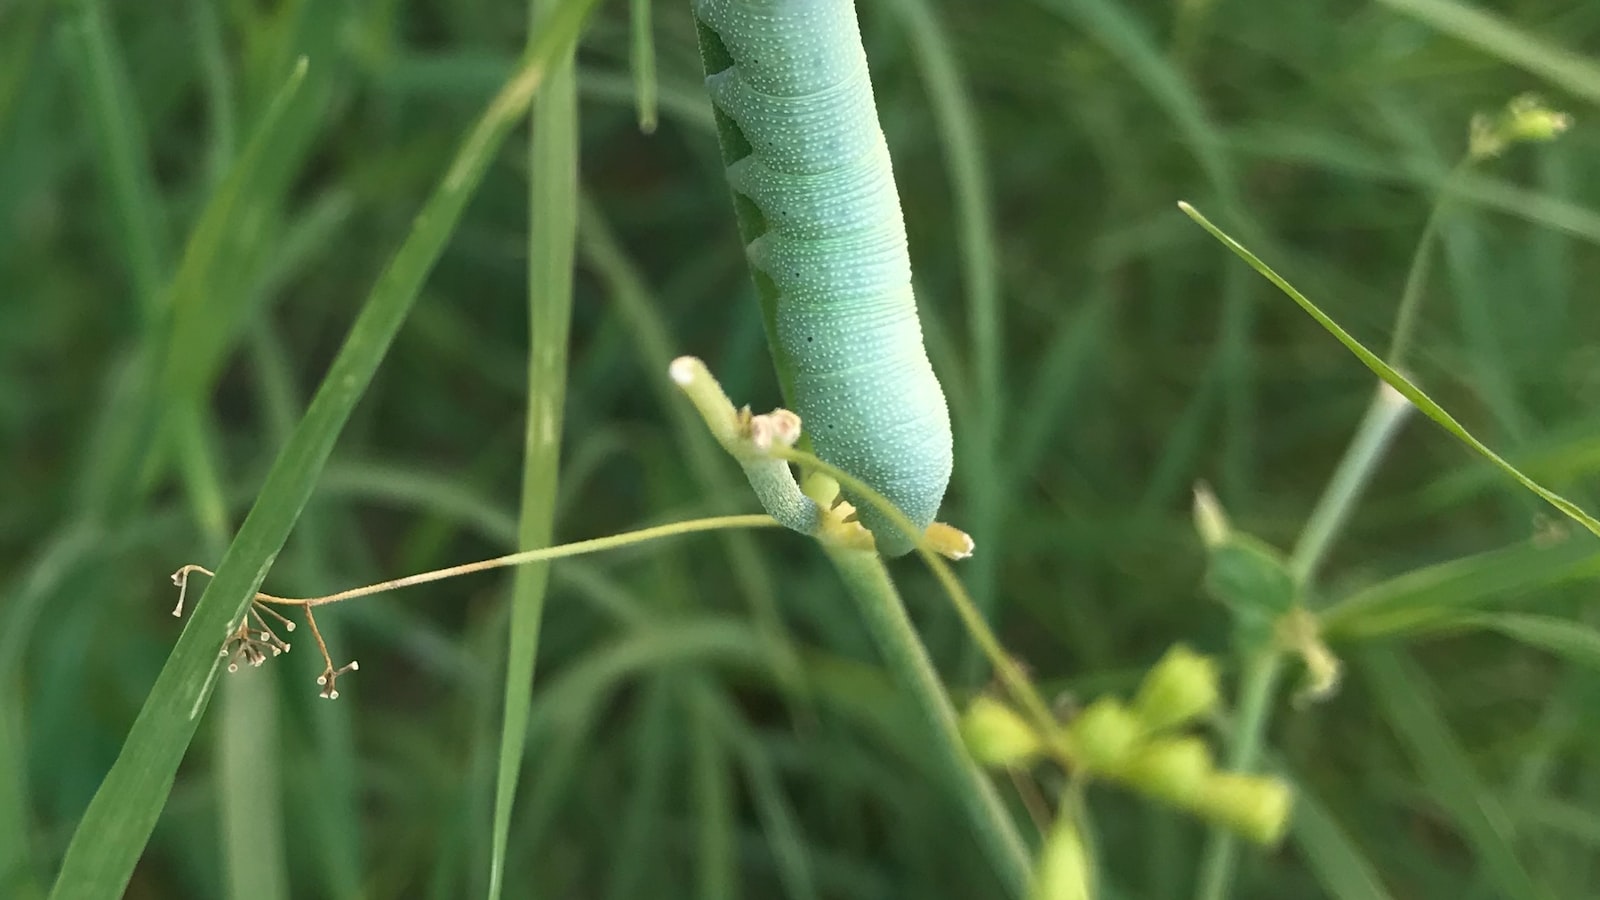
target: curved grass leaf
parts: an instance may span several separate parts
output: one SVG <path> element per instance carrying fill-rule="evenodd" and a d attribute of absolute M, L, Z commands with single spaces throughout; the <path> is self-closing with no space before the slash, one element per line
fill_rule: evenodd
<path fill-rule="evenodd" d="M 1577 664 L 1600 671 L 1600 632 L 1573 621 L 1552 616 L 1512 613 L 1497 613 L 1471 616 L 1461 621 L 1464 625 L 1498 632 L 1518 642 L 1543 650 Z"/>
<path fill-rule="evenodd" d="M 697 693 L 684 697 L 685 710 L 692 723 L 688 738 L 690 742 L 690 781 L 696 820 L 696 895 L 704 900 L 733 900 L 738 894 L 738 869 L 735 857 L 734 839 L 735 805 L 726 750 L 715 728 L 710 704 Z"/>
<path fill-rule="evenodd" d="M 160 293 L 165 251 L 148 143 L 131 90 L 126 64 L 110 29 L 101 2 L 81 2 L 73 14 L 71 35 L 78 59 L 73 71 L 80 73 L 83 100 L 87 108 L 116 223 L 115 237 L 126 262 L 135 296 L 147 321 L 158 318 L 165 303 Z"/>
<path fill-rule="evenodd" d="M 1496 895 L 1512 900 L 1554 900 L 1550 891 L 1534 879 L 1514 850 L 1514 829 L 1509 815 L 1490 788 L 1474 770 L 1466 751 L 1440 712 L 1430 690 L 1427 674 L 1398 651 L 1373 649 L 1357 657 L 1384 716 L 1406 750 L 1428 790 L 1431 799 L 1447 813 L 1470 846 L 1482 870 L 1495 887 Z"/>
<path fill-rule="evenodd" d="M 626 809 L 618 810 L 618 826 L 607 883 L 606 898 L 629 900 L 647 893 L 651 870 L 661 865 L 662 848 L 658 841 L 663 825 L 669 818 L 668 785 L 678 777 L 668 772 L 679 760 L 682 749 L 674 731 L 679 709 L 675 680 L 670 673 L 653 677 L 642 689 L 643 696 L 631 727 L 630 767 L 632 775 Z"/>
<path fill-rule="evenodd" d="M 1309 793 L 1303 783 L 1297 783 L 1295 791 L 1295 809 L 1292 827 L 1292 840 L 1304 855 L 1308 865 L 1333 900 L 1390 900 L 1390 895 L 1379 878 L 1374 867 L 1353 840 L 1315 796 Z"/>
<path fill-rule="evenodd" d="M 1181 210 L 1292 299 L 1380 378 L 1398 391 L 1427 416 L 1527 489 L 1599 537 L 1600 522 L 1571 501 L 1538 483 L 1484 444 L 1417 386 L 1365 347 L 1311 301 L 1257 257 L 1188 204 L 1180 202 Z"/>
<path fill-rule="evenodd" d="M 811 856 L 795 812 L 786 795 L 773 762 L 759 747 L 743 721 L 729 705 L 706 687 L 702 702 L 714 715 L 716 730 L 738 760 L 775 861 L 784 892 L 792 900 L 819 900 Z"/>
<path fill-rule="evenodd" d="M 269 472 L 258 500 L 238 532 L 162 670 L 113 767 L 94 796 L 69 845 L 52 896 L 66 900 L 120 897 L 157 821 L 209 693 L 221 638 L 263 581 L 309 496 L 343 425 L 365 389 L 487 167 L 539 87 L 554 60 L 572 45 L 580 23 L 596 0 L 568 0 L 550 20 L 514 78 L 507 83 L 469 133 L 446 173 L 418 216 L 408 236 L 375 285 L 307 411 Z"/>
<path fill-rule="evenodd" d="M 1585 540 L 1566 540 L 1553 545 L 1525 543 L 1413 570 L 1350 594 L 1321 614 L 1325 634 L 1336 639 L 1367 638 L 1424 629 L 1488 605 L 1501 603 L 1521 592 L 1529 592 L 1559 584 L 1600 576 L 1600 552 Z"/>
<path fill-rule="evenodd" d="M 1574 94 L 1600 103 L 1600 66 L 1577 54 L 1523 31 L 1501 18 L 1453 0 L 1379 0 L 1386 6 L 1422 21 L 1509 63 L 1540 76 Z"/>

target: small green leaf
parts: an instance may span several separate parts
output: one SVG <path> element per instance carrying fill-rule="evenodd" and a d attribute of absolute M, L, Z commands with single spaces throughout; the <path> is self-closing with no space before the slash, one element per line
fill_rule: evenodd
<path fill-rule="evenodd" d="M 1294 606 L 1297 595 L 1295 581 L 1282 554 L 1266 543 L 1234 530 L 1224 541 L 1211 549 L 1203 586 L 1209 595 L 1229 608 L 1240 631 L 1241 642 L 1248 646 L 1259 644 L 1270 638 L 1273 623 Z"/>

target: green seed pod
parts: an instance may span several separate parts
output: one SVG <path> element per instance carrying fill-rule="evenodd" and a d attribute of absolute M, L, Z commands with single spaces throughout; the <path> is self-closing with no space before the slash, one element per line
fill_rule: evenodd
<path fill-rule="evenodd" d="M 1073 721 L 1069 731 L 1079 764 L 1091 772 L 1112 772 L 1120 770 L 1130 761 L 1144 732 L 1139 719 L 1120 702 L 1112 698 L 1102 698 L 1091 705 Z"/>
<path fill-rule="evenodd" d="M 1203 717 L 1215 709 L 1220 700 L 1219 676 L 1214 662 L 1181 644 L 1171 648 L 1145 677 L 1134 703 L 1134 710 L 1146 728 L 1153 732 L 1177 728 Z"/>
<path fill-rule="evenodd" d="M 1032 888 L 1029 895 L 1030 900 L 1087 900 L 1091 897 L 1089 861 L 1078 832 L 1066 815 L 1062 815 L 1056 822 L 1040 850 Z"/>
<path fill-rule="evenodd" d="M 1186 808 L 1194 806 L 1214 774 L 1212 753 L 1203 740 L 1191 736 L 1156 739 L 1143 746 L 1126 769 L 1125 778 L 1131 786 L 1154 797 Z"/>
<path fill-rule="evenodd" d="M 1207 780 L 1197 799 L 1196 810 L 1203 816 L 1228 827 L 1251 840 L 1264 845 L 1274 844 L 1281 838 L 1288 825 L 1292 802 L 1292 795 L 1287 785 L 1275 778 L 1229 773 L 1216 773 Z"/>
<path fill-rule="evenodd" d="M 1040 739 L 1034 730 L 1012 709 L 1000 701 L 988 696 L 979 696 L 968 708 L 961 722 L 961 732 L 970 753 L 981 764 L 994 767 L 1023 768 L 1037 758 L 1042 746 Z"/>
<path fill-rule="evenodd" d="M 1537 95 L 1518 96 L 1509 103 L 1506 114 L 1506 130 L 1513 141 L 1547 142 L 1555 139 L 1571 127 L 1572 119 L 1570 115 L 1549 108 Z"/>

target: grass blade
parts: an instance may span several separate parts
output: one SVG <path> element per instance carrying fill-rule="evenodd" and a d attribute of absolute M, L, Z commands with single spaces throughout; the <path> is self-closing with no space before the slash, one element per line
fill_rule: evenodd
<path fill-rule="evenodd" d="M 317 874 L 322 895 L 334 900 L 354 900 L 364 895 L 361 887 L 363 827 L 358 814 L 360 781 L 351 719 L 329 706 L 317 704 L 309 733 L 302 736 L 301 744 L 312 746 L 317 771 L 302 773 L 290 786 L 298 801 L 286 813 L 304 832 L 314 849 L 308 868 Z M 250 342 L 263 433 L 273 446 L 285 442 L 291 434 L 299 407 L 298 390 L 282 343 L 269 324 L 252 330 Z M 324 584 L 331 580 L 328 559 L 337 553 L 326 536 L 345 529 L 342 523 L 312 507 L 297 523 L 296 533 L 302 547 L 309 548 L 300 566 L 305 584 Z M 325 636 L 337 643 L 342 626 L 336 619 L 323 624 Z M 301 669 L 307 679 L 315 678 L 315 661 L 307 660 Z M 327 492 L 326 468 L 321 487 Z"/>
<path fill-rule="evenodd" d="M 1600 522 L 1571 501 L 1540 484 L 1489 448 L 1412 382 L 1365 347 L 1318 307 L 1256 256 L 1186 203 L 1179 203 L 1181 209 L 1222 243 L 1292 299 L 1380 378 L 1398 391 L 1435 422 L 1523 486 L 1596 535 L 1600 537 Z"/>
<path fill-rule="evenodd" d="M 580 23 L 596 0 L 569 0 L 550 21 L 520 68 L 468 134 L 446 174 L 417 217 L 410 233 L 375 285 L 307 411 L 267 475 L 258 500 L 243 523 L 162 670 L 117 759 L 92 800 L 69 845 L 52 896 L 80 900 L 120 897 L 155 825 L 206 700 L 221 637 L 256 592 L 308 498 L 345 421 L 365 389 L 492 158 L 540 86 L 554 61 L 572 45 Z"/>
<path fill-rule="evenodd" d="M 1292 826 L 1292 838 L 1321 884 L 1334 900 L 1390 900 L 1390 896 L 1378 876 L 1375 869 L 1352 839 L 1314 795 L 1310 794 L 1303 783 L 1297 783 L 1295 793 L 1295 811 Z"/>
<path fill-rule="evenodd" d="M 690 730 L 690 774 L 697 831 L 696 896 L 705 900 L 731 900 L 738 896 L 738 870 L 734 855 L 734 830 L 735 812 L 726 752 L 715 725 L 709 690 L 686 692 L 683 703 L 693 724 Z"/>
<path fill-rule="evenodd" d="M 1220 414 L 1223 461 L 1216 480 L 1224 496 L 1250 492 L 1254 451 L 1249 435 L 1256 431 L 1253 345 L 1254 311 L 1247 279 L 1225 273 L 1217 345 L 1199 381 L 1183 428 L 1150 481 L 1140 508 L 1146 512 L 1165 507 L 1194 480 L 1194 467 L 1206 435 Z M 1100 0 L 1033 0 L 1083 30 L 1121 65 L 1168 117 L 1209 182 L 1225 212 L 1242 221 L 1245 217 L 1236 172 L 1220 134 L 1192 80 L 1164 53 L 1137 14 L 1123 4 Z"/>
<path fill-rule="evenodd" d="M 1347 639 L 1399 634 L 1428 627 L 1497 602 L 1542 588 L 1600 576 L 1600 553 L 1585 540 L 1566 540 L 1552 546 L 1529 542 L 1416 569 L 1357 591 L 1326 610 L 1321 617 L 1327 636 Z"/>
<path fill-rule="evenodd" d="M 1594 669 L 1600 669 L 1600 632 L 1573 621 L 1550 616 L 1510 613 L 1496 613 L 1468 617 L 1462 624 L 1498 632 L 1521 643 L 1543 650 L 1577 664 Z"/>
<path fill-rule="evenodd" d="M 33 830 L 27 779 L 27 748 L 23 704 L 14 700 L 0 707 L 0 891 L 19 900 L 34 900 L 44 894 L 38 878 L 32 841 Z M 25 696 L 19 679 L 0 674 L 6 680 L 0 685 L 12 699 Z"/>
<path fill-rule="evenodd" d="M 226 856 L 227 896 L 239 900 L 265 900 L 290 897 L 284 842 L 280 748 L 279 706 L 273 674 L 246 668 L 224 684 L 219 771 L 216 776 L 222 797 L 222 838 Z"/>
<path fill-rule="evenodd" d="M 226 896 L 235 900 L 275 900 L 289 896 L 279 757 L 279 710 L 273 680 L 249 668 L 224 685 L 220 726 L 215 736 L 217 763 L 212 773 L 218 794 L 220 835 L 223 844 Z M 198 522 L 207 558 L 217 558 L 225 552 L 230 527 L 216 445 L 216 429 L 208 410 L 191 409 L 177 417 L 179 469 L 192 518 Z"/>
<path fill-rule="evenodd" d="M 4 27 L 3 41 L 0 45 L 0 135 L 13 135 L 11 119 L 26 86 L 37 48 L 48 45 L 39 36 L 50 19 L 54 4 L 42 3 L 12 4 L 0 17 L 0 24 Z"/>
<path fill-rule="evenodd" d="M 619 820 L 605 896 L 617 900 L 628 900 L 649 893 L 650 872 L 661 863 L 659 836 L 667 814 L 668 784 L 677 778 L 667 775 L 677 761 L 678 749 L 672 728 L 679 712 L 677 694 L 671 674 L 653 677 L 642 689 L 643 696 L 631 727 L 632 746 L 629 762 L 632 776 L 626 810 L 617 810 Z"/>
<path fill-rule="evenodd" d="M 84 505 L 96 516 L 134 507 L 141 491 L 153 482 L 156 442 L 163 424 L 172 425 L 177 413 L 200 401 L 206 366 L 200 359 L 220 360 L 223 344 L 194 313 L 215 306 L 209 288 L 230 239 L 237 240 L 233 223 L 269 164 L 286 156 L 281 133 L 293 130 L 294 113 L 300 113 L 307 66 L 297 64 L 258 120 L 251 138 L 221 183 L 212 192 L 191 231 L 170 284 L 147 303 L 149 328 L 131 378 L 122 386 L 96 442 L 109 448 L 97 456 L 81 482 Z M 153 214 L 148 204 L 126 214 L 123 240 L 141 256 L 157 254 L 156 246 L 144 232 L 153 229 Z M 137 195 L 138 173 L 115 169 L 117 192 Z"/>
<path fill-rule="evenodd" d="M 657 129 L 659 113 L 656 60 L 651 11 L 652 5 L 651 0 L 630 0 L 630 65 L 633 77 L 634 95 L 640 131 L 651 135 Z"/>
<path fill-rule="evenodd" d="M 533 549 L 551 544 L 557 488 L 577 224 L 578 142 L 574 54 L 571 47 L 552 67 L 545 92 L 533 109 L 530 153 L 530 212 L 528 283 L 531 333 L 528 363 L 528 395 L 518 548 Z M 497 769 L 487 896 L 493 900 L 502 894 L 511 817 L 523 755 L 540 628 L 549 576 L 548 564 L 519 567 L 513 578 L 502 726 Z M 529 26 L 535 42 L 552 23 L 551 13 L 559 9 L 554 0 L 531 0 Z"/>
<path fill-rule="evenodd" d="M 1553 898 L 1550 892 L 1534 880 L 1515 852 L 1512 822 L 1494 794 L 1475 772 L 1464 749 L 1429 694 L 1427 674 L 1396 650 L 1372 649 L 1358 656 L 1379 706 L 1394 733 L 1400 739 L 1427 786 L 1432 799 L 1447 812 L 1473 850 L 1478 861 L 1496 887 L 1498 895 L 1513 900 L 1524 898 Z"/>
<path fill-rule="evenodd" d="M 147 322 L 158 317 L 161 311 L 164 250 L 149 151 L 139 118 L 138 107 L 128 89 L 131 81 L 108 26 L 102 4 L 96 0 L 79 3 L 73 22 L 79 58 L 74 70 L 80 73 L 81 85 L 109 191 L 118 241 L 131 277 L 133 293 Z"/>
<path fill-rule="evenodd" d="M 1521 30 L 1501 18 L 1453 0 L 1379 0 L 1396 11 L 1420 20 L 1445 33 L 1477 47 L 1487 53 L 1543 78 L 1574 94 L 1594 102 L 1600 102 L 1600 66 L 1577 54 Z"/>
<path fill-rule="evenodd" d="M 785 794 L 773 762 L 762 750 L 738 713 L 708 688 L 704 692 L 704 703 L 715 715 L 718 733 L 737 758 L 743 770 L 748 789 L 774 859 L 784 894 L 792 900 L 815 900 L 819 897 L 810 853 L 793 808 Z"/>
<path fill-rule="evenodd" d="M 967 519 L 963 524 L 980 547 L 1003 547 L 1001 509 L 1007 504 L 1004 493 L 1008 486 L 1001 470 L 998 443 L 1005 427 L 1004 308 L 1000 296 L 997 244 L 980 125 L 959 64 L 939 16 L 928 0 L 897 0 L 892 4 L 902 21 L 929 99 L 955 202 L 953 217 L 958 226 L 958 243 L 971 344 L 973 395 L 983 399 L 963 417 L 972 437 L 962 440 Z M 976 555 L 967 568 L 967 585 L 980 609 L 992 615 L 995 604 L 994 587 L 1002 554 L 991 552 Z M 969 645 L 962 669 L 970 682 L 982 658 Z"/>
<path fill-rule="evenodd" d="M 644 277 L 624 251 L 597 206 L 586 202 L 580 212 L 580 248 L 587 265 L 602 279 L 618 317 L 623 321 L 633 341 L 642 376 L 671 418 L 678 447 L 710 509 L 729 513 L 748 506 L 748 493 L 741 477 L 729 471 L 725 456 L 694 413 L 665 378 L 659 378 L 677 354 L 677 340 L 662 317 L 659 300 L 649 292 Z M 730 531 L 719 538 L 726 549 L 730 571 L 747 599 L 752 618 L 776 643 L 787 642 L 772 577 L 765 568 L 755 541 L 748 535 Z"/>

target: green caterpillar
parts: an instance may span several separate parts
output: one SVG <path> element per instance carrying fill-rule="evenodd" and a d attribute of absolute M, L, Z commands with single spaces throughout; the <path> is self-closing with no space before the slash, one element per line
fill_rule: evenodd
<path fill-rule="evenodd" d="M 886 142 L 878 120 L 853 0 L 692 0 L 696 19 L 718 39 L 733 65 L 706 78 L 713 104 L 736 124 L 751 150 L 727 168 L 733 189 L 751 200 L 761 213 L 767 229 L 746 248 L 752 265 L 777 286 L 776 339 L 794 370 L 793 401 L 819 458 L 855 475 L 898 506 L 921 529 L 933 522 L 948 485 L 953 463 L 951 426 L 944 395 L 925 352 L 912 289 L 905 228 Z M 845 491 L 884 556 L 910 551 L 913 539 L 891 526 L 876 510 Z"/>

